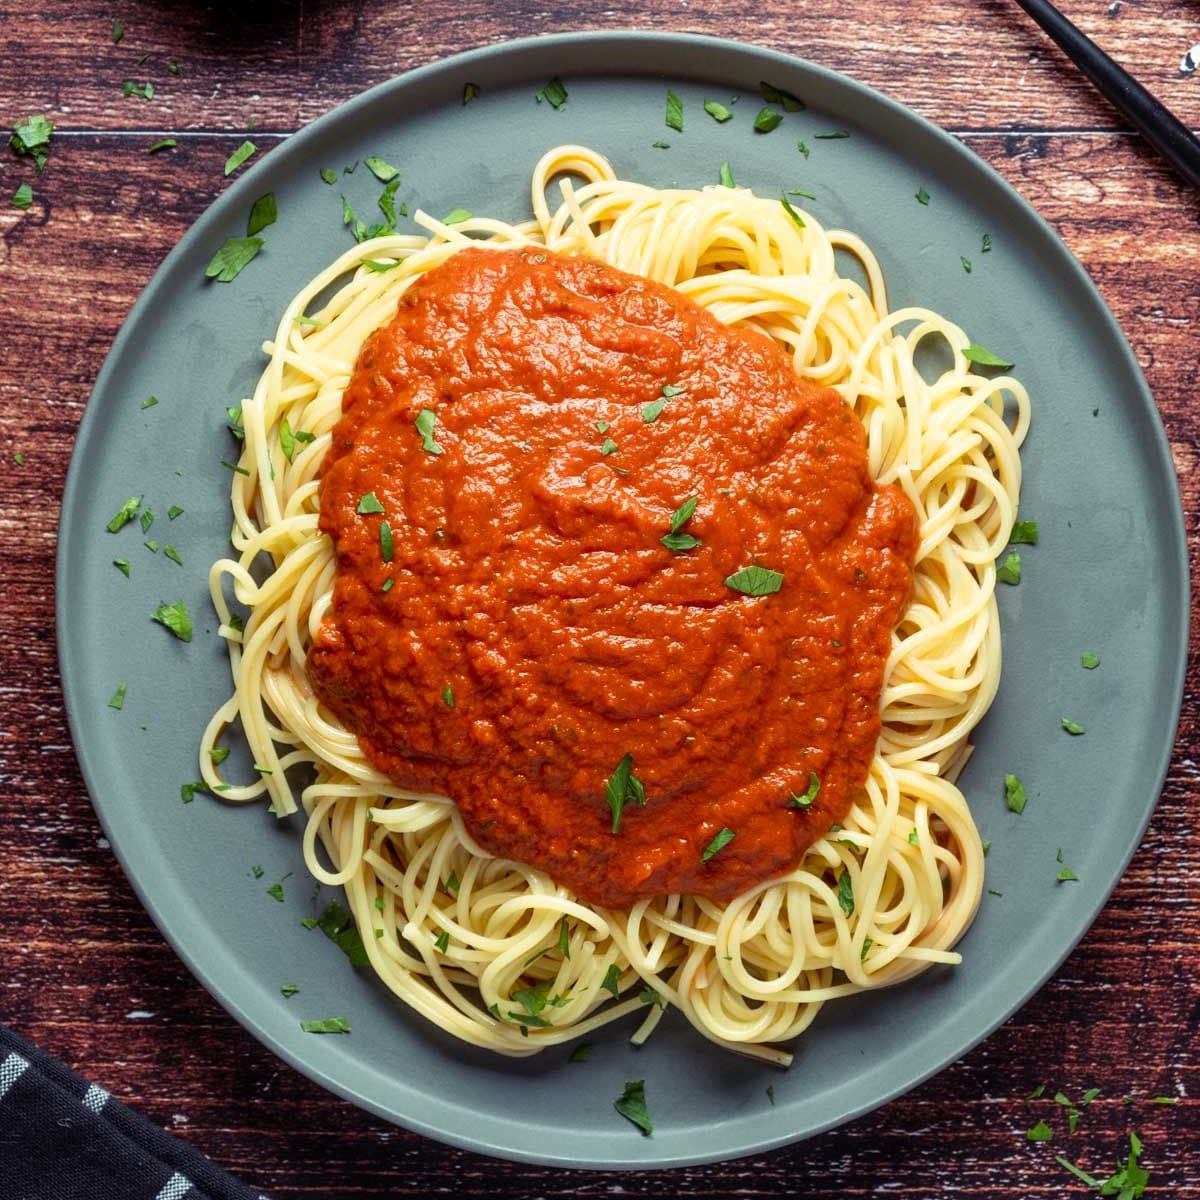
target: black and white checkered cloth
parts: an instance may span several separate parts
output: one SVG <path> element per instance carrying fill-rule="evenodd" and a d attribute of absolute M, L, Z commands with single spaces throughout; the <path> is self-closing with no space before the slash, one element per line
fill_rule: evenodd
<path fill-rule="evenodd" d="M 0 1025 L 0 1196 L 5 1200 L 269 1200 L 258 1191 L 251 1189 L 213 1164 L 207 1157 L 111 1097 L 106 1090 L 79 1077 L 62 1063 Z"/>

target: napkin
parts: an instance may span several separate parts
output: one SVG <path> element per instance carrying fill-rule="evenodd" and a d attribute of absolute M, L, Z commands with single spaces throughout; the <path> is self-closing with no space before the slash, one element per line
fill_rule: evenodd
<path fill-rule="evenodd" d="M 216 1166 L 205 1156 L 113 1098 L 106 1090 L 81 1078 L 63 1064 L 0 1025 L 0 1196 L 7 1200 L 270 1200 Z"/>

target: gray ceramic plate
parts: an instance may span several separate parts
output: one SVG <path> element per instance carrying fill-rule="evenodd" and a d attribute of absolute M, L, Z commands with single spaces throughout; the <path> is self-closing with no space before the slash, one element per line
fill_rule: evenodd
<path fill-rule="evenodd" d="M 1185 652 L 1186 562 L 1179 502 L 1164 432 L 1131 352 L 1086 275 L 1036 213 L 957 141 L 856 83 L 783 55 L 702 38 L 639 33 L 537 39 L 470 53 L 380 86 L 300 132 L 232 185 L 170 254 L 119 333 L 82 422 L 64 501 L 58 567 L 59 648 L 71 724 L 82 769 L 113 847 L 151 915 L 196 976 L 249 1031 L 298 1069 L 348 1099 L 414 1130 L 472 1149 L 537 1162 L 609 1167 L 683 1164 L 721 1159 L 796 1141 L 870 1110 L 947 1065 L 1006 1018 L 1046 980 L 1095 918 L 1138 842 L 1162 784 L 1176 725 Z M 599 148 L 627 176 L 655 184 L 713 182 L 727 160 L 739 181 L 771 196 L 796 185 L 816 194 L 807 204 L 828 223 L 862 231 L 879 251 L 896 305 L 923 303 L 953 315 L 978 341 L 1014 358 L 1035 402 L 1022 512 L 1040 523 L 1041 544 L 1025 551 L 1025 581 L 1000 595 L 1005 635 L 1004 682 L 963 782 L 987 840 L 990 894 L 963 944 L 964 965 L 828 1008 L 801 1043 L 793 1069 L 782 1074 L 723 1053 L 671 1020 L 639 1051 L 625 1041 L 631 1027 L 610 1029 L 582 1065 L 560 1049 L 517 1063 L 463 1048 L 409 1013 L 302 920 L 320 906 L 302 876 L 298 826 L 201 797 L 184 807 L 178 785 L 195 777 L 196 739 L 227 688 L 226 660 L 206 596 L 206 566 L 225 551 L 229 476 L 218 460 L 234 457 L 223 409 L 246 395 L 263 363 L 258 349 L 286 299 L 348 244 L 338 195 L 371 212 L 381 189 L 363 167 L 328 187 L 317 174 L 376 153 L 402 168 L 401 200 L 439 214 L 461 206 L 515 220 L 527 214 L 528 171 L 545 148 L 572 140 Z M 273 189 L 281 213 L 262 255 L 229 285 L 204 282 L 204 267 L 225 236 L 242 235 L 251 202 Z M 110 536 L 103 526 L 133 491 L 159 514 L 150 536 L 179 547 L 185 568 L 145 550 L 136 525 Z M 764 136 L 751 129 L 761 79 L 803 96 L 809 107 Z M 656 1131 L 645 1139 L 611 1107 L 626 1080 L 644 1078 Z M 198 621 L 194 642 L 184 646 L 148 619 L 158 603 L 183 598 Z M 1023 817 L 1007 812 L 1001 793 L 1005 771 L 1020 773 L 1031 795 Z M 348 1015 L 351 1036 L 302 1034 L 300 1018 Z M 679 135 L 663 125 L 666 86 L 684 98 L 687 129 Z M 556 74 L 570 91 L 561 111 L 535 102 L 534 93 Z M 709 97 L 733 104 L 735 119 L 718 126 L 700 107 Z M 1056 885 L 1058 848 L 1081 881 Z M 106 706 L 119 681 L 129 683 L 123 711 Z M 293 870 L 280 904 L 264 889 Z M 1083 738 L 1061 732 L 1063 715 L 1087 726 Z M 483 89 L 467 108 L 460 101 L 467 80 Z M 1099 670 L 1080 669 L 1083 650 L 1103 658 Z M 133 562 L 129 580 L 111 565 L 118 555 Z M 278 989 L 290 980 L 303 991 L 285 1000 Z"/>

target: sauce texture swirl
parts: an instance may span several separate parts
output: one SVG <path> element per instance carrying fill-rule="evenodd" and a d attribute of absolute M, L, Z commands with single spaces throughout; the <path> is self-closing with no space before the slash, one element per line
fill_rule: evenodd
<path fill-rule="evenodd" d="M 836 392 L 796 378 L 788 355 L 759 332 L 730 328 L 676 291 L 596 262 L 542 251 L 471 249 L 418 277 L 402 297 L 397 315 L 363 345 L 322 471 L 320 528 L 334 543 L 337 569 L 333 601 L 308 652 L 306 671 L 319 699 L 354 733 L 371 762 L 404 788 L 449 795 L 475 840 L 490 853 L 539 867 L 588 903 L 619 908 L 658 894 L 684 892 L 724 900 L 787 871 L 847 810 L 866 776 L 880 728 L 878 706 L 893 630 L 909 599 L 917 534 L 914 510 L 899 488 L 874 486 L 867 468 L 864 429 Z M 646 802 L 625 804 L 616 833 L 605 786 L 628 754 Z M 727 583 L 748 566 L 782 574 L 777 592 L 749 596 Z M 692 497 L 695 512 L 678 526 L 674 549 L 660 541 Z"/>

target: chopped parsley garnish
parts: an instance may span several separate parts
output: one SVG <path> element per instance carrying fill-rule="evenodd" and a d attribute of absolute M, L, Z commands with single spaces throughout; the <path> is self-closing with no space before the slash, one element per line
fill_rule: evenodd
<path fill-rule="evenodd" d="M 112 697 L 108 703 L 108 707 L 112 708 L 120 711 L 123 707 L 127 691 L 127 682 L 121 682 L 117 687 Z"/>
<path fill-rule="evenodd" d="M 847 917 L 852 916 L 855 910 L 852 879 L 848 871 L 843 870 L 838 879 L 837 888 L 837 898 L 840 907 Z"/>
<path fill-rule="evenodd" d="M 115 533 L 134 518 L 142 502 L 142 496 L 131 496 L 122 506 L 108 523 L 106 527 L 110 533 Z"/>
<path fill-rule="evenodd" d="M 285 983 L 280 989 L 282 996 L 286 998 L 290 998 L 301 991 L 300 987 L 294 983 Z"/>
<path fill-rule="evenodd" d="M 665 122 L 667 126 L 678 132 L 682 132 L 684 127 L 683 118 L 683 104 L 681 98 L 671 90 L 667 90 Z"/>
<path fill-rule="evenodd" d="M 557 945 L 559 950 L 565 959 L 570 959 L 569 925 L 568 917 L 564 915 L 560 920 Z"/>
<path fill-rule="evenodd" d="M 326 907 L 319 918 L 308 918 L 301 922 L 306 929 L 320 928 L 327 938 L 334 942 L 348 958 L 353 966 L 367 966 L 369 961 L 359 933 L 348 910 L 337 901 L 331 901 Z"/>
<path fill-rule="evenodd" d="M 360 499 L 357 508 L 358 515 L 378 514 L 382 514 L 385 510 L 378 500 L 374 491 L 364 494 Z"/>
<path fill-rule="evenodd" d="M 812 200 L 817 198 L 815 194 L 807 190 L 799 188 L 786 189 L 785 194 L 791 196 L 797 196 Z"/>
<path fill-rule="evenodd" d="M 804 220 L 784 195 L 781 199 L 782 206 L 789 217 L 795 223 L 798 228 L 803 229 L 806 227 Z"/>
<path fill-rule="evenodd" d="M 462 95 L 462 103 L 464 106 L 480 96 L 481 92 L 481 88 L 478 84 L 471 82 L 465 82 Z"/>
<path fill-rule="evenodd" d="M 249 478 L 250 471 L 228 460 L 220 460 L 220 464 L 233 472 Z"/>
<path fill-rule="evenodd" d="M 189 804 L 193 802 L 197 792 L 208 791 L 207 784 L 202 780 L 181 784 L 180 789 L 181 801 L 185 804 Z"/>
<path fill-rule="evenodd" d="M 737 187 L 729 164 L 727 161 L 722 163 L 719 173 L 719 182 L 721 186 L 732 189 Z"/>
<path fill-rule="evenodd" d="M 594 423 L 597 432 L 604 434 L 608 432 L 610 425 L 607 421 L 599 420 Z"/>
<path fill-rule="evenodd" d="M 698 501 L 697 497 L 693 496 L 688 499 L 673 512 L 670 519 L 670 531 L 660 539 L 661 543 L 674 553 L 683 553 L 702 545 L 702 541 L 690 533 L 682 531 L 684 525 L 693 517 Z"/>
<path fill-rule="evenodd" d="M 449 931 L 443 930 L 435 941 L 435 947 L 439 952 L 444 954 L 448 950 L 449 944 Z"/>
<path fill-rule="evenodd" d="M 178 550 L 173 544 L 168 543 L 163 546 L 163 552 L 165 556 L 173 561 L 180 566 L 183 566 L 183 560 Z"/>
<path fill-rule="evenodd" d="M 914 826 L 908 835 L 908 843 L 913 846 L 917 846 L 920 844 L 919 837 L 919 832 L 916 826 Z M 984 852 L 986 855 L 986 850 Z"/>
<path fill-rule="evenodd" d="M 11 198 L 10 202 L 11 206 L 22 210 L 28 210 L 32 204 L 33 196 L 32 187 L 26 183 L 18 187 Z"/>
<path fill-rule="evenodd" d="M 265 889 L 267 894 L 279 902 L 284 902 L 285 896 L 282 882 L 278 882 Z"/>
<path fill-rule="evenodd" d="M 670 143 L 660 140 L 651 143 L 652 148 L 665 150 L 670 148 Z"/>
<path fill-rule="evenodd" d="M 398 169 L 378 156 L 367 156 L 363 161 L 367 167 L 380 182 L 385 184 L 396 178 L 399 174 Z"/>
<path fill-rule="evenodd" d="M 453 690 L 451 686 L 447 684 L 442 693 L 442 700 L 447 707 L 453 709 L 455 706 L 455 698 Z"/>
<path fill-rule="evenodd" d="M 609 992 L 616 999 L 619 995 L 619 984 L 621 972 L 617 964 L 613 963 L 608 966 L 604 979 L 599 987 Z"/>
<path fill-rule="evenodd" d="M 813 137 L 819 140 L 837 140 L 849 138 L 850 136 L 849 132 L 844 130 L 835 130 L 833 131 L 814 134 Z"/>
<path fill-rule="evenodd" d="M 256 200 L 253 205 L 248 219 L 247 236 L 252 237 L 277 221 L 278 214 L 276 198 L 273 192 L 268 192 Z"/>
<path fill-rule="evenodd" d="M 229 430 L 234 437 L 239 440 L 244 440 L 245 432 L 242 424 L 243 418 L 241 405 L 234 407 L 227 407 L 228 425 Z"/>
<path fill-rule="evenodd" d="M 1030 520 L 1031 521 L 1015 521 L 1009 540 L 1009 544 L 1018 544 L 1037 545 L 1039 533 L 1038 522 Z"/>
<path fill-rule="evenodd" d="M 723 123 L 731 119 L 733 115 L 732 111 L 722 103 L 714 100 L 706 100 L 703 105 L 705 112 L 716 121 L 719 123 Z"/>
<path fill-rule="evenodd" d="M 1019 585 L 1022 577 L 1022 567 L 1020 554 L 1016 552 L 1009 552 L 1001 565 L 997 567 L 996 574 L 998 581 L 1011 585 Z"/>
<path fill-rule="evenodd" d="M 224 166 L 224 175 L 228 177 L 241 166 L 255 153 L 257 148 L 254 143 L 245 139 L 238 148 L 227 159 Z"/>
<path fill-rule="evenodd" d="M 128 578 L 130 577 L 130 565 L 128 560 L 123 558 L 112 559 L 114 565 Z"/>
<path fill-rule="evenodd" d="M 1038 1142 L 1051 1140 L 1053 1137 L 1053 1131 L 1045 1121 L 1039 1120 L 1034 1126 L 1027 1130 L 1026 1135 L 1027 1140 Z"/>
<path fill-rule="evenodd" d="M 389 578 L 385 580 L 381 587 L 381 591 L 385 593 L 390 592 L 394 585 L 394 578 L 389 577 Z"/>
<path fill-rule="evenodd" d="M 36 170 L 40 174 L 46 163 L 54 126 L 44 115 L 35 113 L 30 116 L 26 122 L 15 125 L 9 145 L 17 156 L 28 156 L 34 159 Z"/>
<path fill-rule="evenodd" d="M 561 109 L 568 100 L 568 92 L 560 78 L 554 77 L 535 94 L 535 98 L 539 104 L 544 100 L 555 109 Z"/>
<path fill-rule="evenodd" d="M 735 832 L 727 827 L 723 827 L 714 837 L 702 852 L 701 857 L 702 861 L 708 861 L 733 840 L 735 836 Z"/>
<path fill-rule="evenodd" d="M 455 208 L 443 218 L 443 224 L 450 226 L 462 223 L 472 218 L 472 212 L 463 208 Z"/>
<path fill-rule="evenodd" d="M 666 402 L 665 398 L 661 398 L 642 406 L 641 413 L 642 418 L 645 423 L 653 423 L 661 414 L 665 406 Z"/>
<path fill-rule="evenodd" d="M 930 201 L 930 196 L 926 188 L 922 185 L 915 194 L 916 201 L 924 206 L 928 206 Z"/>
<path fill-rule="evenodd" d="M 26 462 L 26 458 L 23 452 L 19 451 L 13 453 L 13 460 L 16 465 L 20 467 L 24 466 Z"/>
<path fill-rule="evenodd" d="M 632 753 L 626 753 L 621 759 L 605 786 L 605 795 L 612 814 L 612 833 L 618 833 L 624 806 L 629 803 L 644 805 L 646 801 L 644 786 L 632 773 L 634 761 Z"/>
<path fill-rule="evenodd" d="M 148 148 L 147 153 L 154 154 L 167 149 L 171 149 L 177 147 L 177 140 L 174 138 L 162 138 Z"/>
<path fill-rule="evenodd" d="M 1074 721 L 1064 717 L 1061 721 L 1062 728 L 1069 734 L 1076 736 L 1081 735 L 1085 733 L 1085 728 L 1081 725 Z"/>
<path fill-rule="evenodd" d="M 1100 658 L 1091 652 L 1084 652 L 1081 657 L 1081 664 L 1084 669 L 1092 670 L 1099 666 L 1101 662 Z"/>
<path fill-rule="evenodd" d="M 810 150 L 803 140 L 798 140 L 797 147 L 798 151 L 807 159 L 810 155 Z"/>
<path fill-rule="evenodd" d="M 619 449 L 618 444 L 612 439 L 606 437 L 600 448 L 600 455 L 607 456 L 616 453 Z"/>
<path fill-rule="evenodd" d="M 801 796 L 791 792 L 788 803 L 788 807 L 808 808 L 819 794 L 821 786 L 820 780 L 816 773 L 810 771 L 807 790 Z"/>
<path fill-rule="evenodd" d="M 682 385 L 664 384 L 661 389 L 662 396 L 668 399 L 673 398 L 687 391 L 686 386 Z"/>
<path fill-rule="evenodd" d="M 112 42 L 114 46 L 119 45 L 124 35 L 123 24 L 119 18 L 113 18 L 112 25 Z"/>
<path fill-rule="evenodd" d="M 323 168 L 319 170 L 319 178 L 328 185 L 332 185 L 336 183 L 338 178 L 338 174 L 335 170 L 328 168 Z"/>
<path fill-rule="evenodd" d="M 461 883 L 457 874 L 453 868 L 445 883 L 445 890 L 449 893 L 457 896 L 460 889 Z"/>
<path fill-rule="evenodd" d="M 209 752 L 210 760 L 217 766 L 226 759 L 230 753 L 229 747 L 225 746 L 211 748 Z"/>
<path fill-rule="evenodd" d="M 759 111 L 754 120 L 753 126 L 755 131 L 759 133 L 767 133 L 773 131 L 781 123 L 783 118 L 781 114 L 768 108 L 764 108 Z"/>
<path fill-rule="evenodd" d="M 1007 806 L 1014 813 L 1021 814 L 1025 809 L 1027 802 L 1027 793 L 1021 780 L 1013 774 L 1006 774 L 1004 778 L 1004 793 Z"/>
<path fill-rule="evenodd" d="M 422 448 L 425 452 L 435 455 L 444 454 L 444 448 L 434 440 L 433 434 L 437 419 L 436 412 L 432 409 L 421 409 L 414 421 L 416 429 L 422 440 Z"/>
<path fill-rule="evenodd" d="M 1079 876 L 1069 867 L 1063 866 L 1058 872 L 1056 878 L 1056 882 L 1079 881 Z"/>
<path fill-rule="evenodd" d="M 1011 369 L 1014 364 L 998 356 L 983 346 L 973 343 L 961 352 L 967 360 L 977 365 L 1002 369 Z"/>
<path fill-rule="evenodd" d="M 584 1042 L 580 1044 L 572 1049 L 569 1055 L 568 1061 L 573 1062 L 582 1062 L 586 1061 L 592 1048 L 592 1044 Z"/>
<path fill-rule="evenodd" d="M 615 1110 L 639 1128 L 644 1136 L 649 1136 L 654 1128 L 646 1103 L 643 1080 L 627 1081 L 622 1094 L 614 1103 Z"/>
<path fill-rule="evenodd" d="M 157 541 L 151 540 L 147 540 L 142 544 L 152 553 L 157 553 L 159 548 Z"/>
<path fill-rule="evenodd" d="M 143 533 L 148 533 L 155 519 L 155 515 L 152 509 L 148 508 L 141 513 L 139 520 L 140 526 Z"/>
<path fill-rule="evenodd" d="M 1116 1196 L 1118 1200 L 1138 1200 L 1142 1197 L 1149 1182 L 1149 1173 L 1139 1165 L 1142 1143 L 1136 1132 L 1130 1131 L 1129 1136 L 1129 1152 L 1124 1165 L 1118 1165 L 1117 1171 L 1105 1181 L 1098 1180 L 1060 1156 L 1056 1156 L 1056 1161 L 1088 1186 L 1099 1190 L 1102 1196 Z"/>
<path fill-rule="evenodd" d="M 301 1030 L 307 1033 L 322 1034 L 349 1034 L 352 1030 L 348 1019 L 344 1017 L 332 1017 L 312 1020 L 305 1020 L 300 1022 Z"/>
<path fill-rule="evenodd" d="M 265 243 L 263 239 L 258 237 L 229 237 L 220 247 L 206 269 L 206 278 L 216 278 L 218 282 L 231 282 L 258 254 Z"/>
<path fill-rule="evenodd" d="M 133 80 L 126 80 L 123 84 L 122 90 L 123 94 L 126 98 L 134 96 L 148 100 L 152 100 L 155 94 L 155 90 L 152 83 L 148 82 L 141 86 L 137 85 Z M 226 170 L 226 174 L 230 173 Z"/>
<path fill-rule="evenodd" d="M 733 590 L 754 597 L 758 597 L 779 592 L 784 578 L 782 573 L 755 565 L 751 565 L 742 569 L 726 578 L 723 583 Z"/>
<path fill-rule="evenodd" d="M 141 407 L 144 410 L 157 406 L 159 403 L 158 397 L 152 395 L 142 402 Z"/>
<path fill-rule="evenodd" d="M 378 205 L 387 222 L 389 228 L 394 228 L 397 218 L 395 202 L 395 197 L 400 185 L 400 180 L 398 176 L 386 185 L 378 200 Z M 401 213 L 407 216 L 407 207 L 401 204 Z"/>
<path fill-rule="evenodd" d="M 768 1100 L 773 1108 L 775 1105 L 774 1089 L 773 1085 L 768 1085 L 765 1089 Z"/>
<path fill-rule="evenodd" d="M 386 519 L 381 522 L 379 529 L 379 536 L 381 555 L 384 562 L 391 562 L 394 557 L 394 540 L 390 522 Z"/>
<path fill-rule="evenodd" d="M 964 271 L 968 274 L 972 273 L 973 267 L 970 259 L 964 256 L 960 256 L 960 261 L 963 267 Z"/>
<path fill-rule="evenodd" d="M 982 234 L 981 247 L 981 253 L 989 253 L 992 249 L 992 241 L 990 235 L 986 233 Z"/>
<path fill-rule="evenodd" d="M 805 110 L 805 103 L 796 96 L 765 81 L 760 81 L 759 85 L 760 93 L 767 103 L 781 106 L 785 112 L 796 112 Z"/>
<path fill-rule="evenodd" d="M 152 615 L 152 619 L 165 627 L 178 639 L 184 642 L 190 642 L 192 637 L 192 623 L 183 600 L 170 604 L 164 603 L 158 607 Z"/>
<path fill-rule="evenodd" d="M 666 1005 L 665 999 L 659 992 L 652 988 L 647 986 L 642 989 L 638 997 L 640 1002 L 645 1005 L 658 1006 L 665 1009 Z"/>

